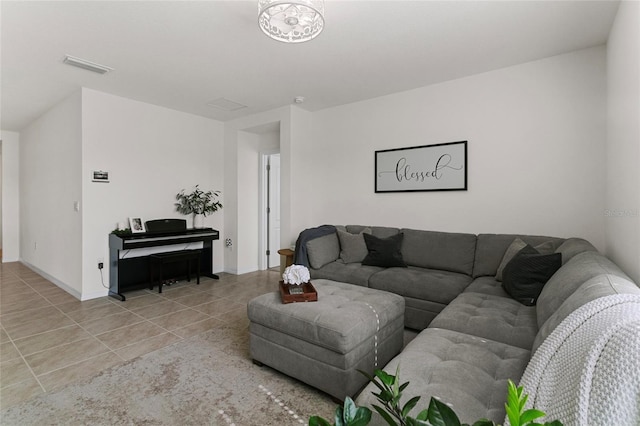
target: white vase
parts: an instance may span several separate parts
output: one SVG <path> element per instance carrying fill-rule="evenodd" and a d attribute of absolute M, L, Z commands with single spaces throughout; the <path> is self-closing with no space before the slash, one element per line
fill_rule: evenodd
<path fill-rule="evenodd" d="M 200 228 L 204 228 L 204 216 L 200 214 L 193 214 L 193 228 L 197 229 Z"/>

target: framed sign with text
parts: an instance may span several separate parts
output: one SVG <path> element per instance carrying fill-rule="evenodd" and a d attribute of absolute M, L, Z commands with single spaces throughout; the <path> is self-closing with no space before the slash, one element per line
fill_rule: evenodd
<path fill-rule="evenodd" d="M 467 190 L 467 141 L 375 151 L 375 193 L 388 192 L 444 191 Z"/>

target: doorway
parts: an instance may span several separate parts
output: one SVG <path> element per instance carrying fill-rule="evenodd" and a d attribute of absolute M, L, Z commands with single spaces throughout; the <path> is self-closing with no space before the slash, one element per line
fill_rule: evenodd
<path fill-rule="evenodd" d="M 279 268 L 280 264 L 280 256 L 277 251 L 281 249 L 280 244 L 281 215 L 280 200 L 281 187 L 280 174 L 280 153 L 264 153 L 261 157 L 262 196 L 261 221 L 261 241 L 263 242 L 261 251 L 260 264 L 261 269 Z"/>

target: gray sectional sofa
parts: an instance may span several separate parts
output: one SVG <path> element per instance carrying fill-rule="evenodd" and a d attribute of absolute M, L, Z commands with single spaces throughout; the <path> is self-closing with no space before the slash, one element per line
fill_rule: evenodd
<path fill-rule="evenodd" d="M 399 364 L 402 380 L 411 382 L 405 391 L 406 398 L 421 395 L 424 409 L 432 395 L 453 406 L 463 422 L 471 422 L 483 417 L 503 423 L 508 378 L 518 383 L 523 374 L 537 377 L 530 383 L 545 383 L 544 393 L 538 387 L 524 390 L 539 397 L 532 397 L 530 403 L 569 424 L 594 424 L 595 417 L 584 414 L 596 403 L 593 394 L 577 394 L 573 400 L 566 401 L 567 389 L 553 386 L 559 381 L 575 382 L 579 389 L 597 388 L 594 377 L 621 377 L 632 374 L 632 379 L 607 384 L 610 393 L 629 394 L 636 407 L 628 418 L 640 423 L 640 370 L 630 371 L 628 366 L 614 373 L 593 373 L 599 368 L 597 362 L 588 363 L 588 359 L 601 359 L 604 352 L 614 350 L 603 343 L 595 344 L 604 332 L 592 333 L 573 343 L 575 352 L 596 351 L 585 355 L 586 359 L 567 357 L 558 360 L 553 355 L 567 349 L 569 338 L 549 338 L 554 333 L 566 333 L 569 326 L 579 327 L 599 315 L 598 326 L 615 334 L 623 323 L 638 331 L 624 340 L 633 348 L 640 350 L 640 288 L 613 263 L 583 239 L 501 234 L 463 234 L 357 225 L 336 227 L 337 231 L 305 242 L 312 279 L 323 278 L 386 291 L 402 295 L 405 300 L 405 327 L 421 331 L 384 369 L 392 375 Z M 505 255 L 517 238 L 545 253 L 561 253 L 562 265 L 544 286 L 534 306 L 526 306 L 509 296 L 498 279 L 506 260 Z M 363 232 L 382 238 L 402 233 L 401 253 L 406 267 L 382 267 L 361 265 L 362 257 L 368 254 L 361 238 Z M 358 406 L 375 404 L 373 385 L 368 385 L 357 397 Z M 617 354 L 630 365 L 640 366 L 640 351 Z M 550 378 L 542 366 L 555 363 L 559 376 Z M 605 313 L 621 304 L 631 313 L 612 315 Z M 546 355 L 543 361 L 535 361 L 536 352 Z M 562 401 L 558 409 L 553 401 Z M 599 408 L 593 415 L 603 415 Z"/>

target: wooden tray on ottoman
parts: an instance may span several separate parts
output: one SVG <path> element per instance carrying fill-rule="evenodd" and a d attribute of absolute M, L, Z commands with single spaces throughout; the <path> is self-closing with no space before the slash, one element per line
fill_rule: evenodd
<path fill-rule="evenodd" d="M 311 282 L 305 283 L 299 286 L 293 286 L 289 284 L 285 284 L 284 281 L 280 281 L 279 286 L 282 302 L 286 304 L 296 302 L 312 302 L 318 300 L 317 293 Z M 291 287 L 302 287 L 303 292 L 299 294 L 291 294 L 289 290 Z"/>

